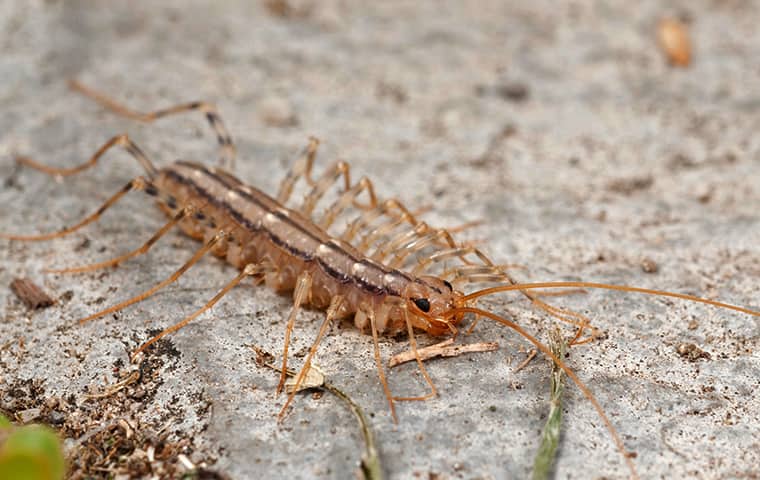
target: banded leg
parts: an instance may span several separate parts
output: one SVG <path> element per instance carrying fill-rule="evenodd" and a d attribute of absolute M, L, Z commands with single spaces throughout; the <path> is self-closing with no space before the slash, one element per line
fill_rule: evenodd
<path fill-rule="evenodd" d="M 189 260 L 170 276 L 146 291 L 138 295 L 106 309 L 102 310 L 80 320 L 80 324 L 99 318 L 111 313 L 119 311 L 130 305 L 140 302 L 148 298 L 163 288 L 175 281 L 190 268 L 195 264 L 219 242 L 228 237 L 228 232 L 220 231 L 192 256 Z"/>
<path fill-rule="evenodd" d="M 88 216 L 73 226 L 64 228 L 58 231 L 45 234 L 31 235 L 21 235 L 0 233 L 0 239 L 16 240 L 21 241 L 40 241 L 53 239 L 62 237 L 72 233 L 87 225 L 96 221 L 102 216 L 104 212 L 130 191 L 136 191 L 143 190 L 147 192 L 155 191 L 153 184 L 146 178 L 139 176 L 129 182 L 113 196 L 107 200 L 92 214 Z"/>
<path fill-rule="evenodd" d="M 287 365 L 289 345 L 297 314 L 304 305 L 308 303 L 311 295 L 311 290 L 313 279 L 311 274 L 305 271 L 297 277 L 293 295 L 293 306 L 288 319 L 285 336 L 283 351 L 283 361 L 280 378 L 276 392 L 278 395 L 282 390 L 287 374 Z"/>
<path fill-rule="evenodd" d="M 185 103 L 167 108 L 145 113 L 133 110 L 115 101 L 107 96 L 84 85 L 73 79 L 69 86 L 74 90 L 92 99 L 105 108 L 121 116 L 149 124 L 163 117 L 193 111 L 199 111 L 205 114 L 206 119 L 216 134 L 220 149 L 220 163 L 230 168 L 234 166 L 236 150 L 232 140 L 226 129 L 215 105 L 201 101 Z"/>
<path fill-rule="evenodd" d="M 73 273 L 80 273 L 92 271 L 109 267 L 116 267 L 123 262 L 131 258 L 147 253 L 152 246 L 182 220 L 195 213 L 198 209 L 193 206 L 188 206 L 183 208 L 145 243 L 137 249 L 109 260 L 93 264 L 83 266 L 60 269 L 46 269 L 45 272 L 58 274 Z"/>
<path fill-rule="evenodd" d="M 140 353 L 163 337 L 179 330 L 203 313 L 211 308 L 224 296 L 247 277 L 259 274 L 265 271 L 265 269 L 255 264 L 247 264 L 244 269 L 217 294 L 203 306 L 176 324 L 167 328 L 143 344 L 135 350 L 131 356 L 133 360 Z"/>
<path fill-rule="evenodd" d="M 297 375 L 293 389 L 290 393 L 287 400 L 278 415 L 279 422 L 283 419 L 288 409 L 311 367 L 311 362 L 321 341 L 327 332 L 329 327 L 335 319 L 339 317 L 345 300 L 342 296 L 339 295 L 332 298 L 323 322 L 305 360 L 304 364 Z"/>
<path fill-rule="evenodd" d="M 96 165 L 102 156 L 110 149 L 115 146 L 121 147 L 139 162 L 148 175 L 152 178 L 156 175 L 158 170 L 139 147 L 129 138 L 127 134 L 121 134 L 111 138 L 96 151 L 88 161 L 74 167 L 68 168 L 57 168 L 42 164 L 28 157 L 22 156 L 16 158 L 16 161 L 24 165 L 52 176 L 69 176 L 88 169 Z"/>

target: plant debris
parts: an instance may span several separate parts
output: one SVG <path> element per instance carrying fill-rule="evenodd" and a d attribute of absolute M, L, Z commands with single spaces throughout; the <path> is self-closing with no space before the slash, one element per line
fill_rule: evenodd
<path fill-rule="evenodd" d="M 453 345 L 454 339 L 452 338 L 439 343 L 418 349 L 417 352 L 422 361 L 437 357 L 453 357 L 468 353 L 495 351 L 499 348 L 498 343 L 492 342 L 486 342 L 457 345 Z M 393 356 L 389 362 L 389 368 L 411 361 L 415 360 L 415 355 L 413 351 L 406 351 Z"/>
<path fill-rule="evenodd" d="M 16 296 L 29 308 L 34 310 L 51 306 L 55 303 L 55 300 L 51 297 L 38 286 L 30 280 L 26 278 L 16 278 L 11 282 L 10 287 Z"/>
<path fill-rule="evenodd" d="M 676 350 L 679 355 L 683 358 L 691 362 L 695 362 L 701 359 L 707 360 L 711 359 L 711 355 L 707 352 L 701 349 L 692 343 L 682 343 L 677 346 Z"/>
<path fill-rule="evenodd" d="M 660 47 L 671 65 L 679 67 L 688 67 L 691 62 L 692 52 L 691 43 L 687 26 L 682 21 L 672 18 L 667 18 L 660 21 L 658 26 L 657 35 Z"/>
<path fill-rule="evenodd" d="M 559 443 L 561 428 L 561 420 L 562 416 L 561 399 L 563 388 L 563 371 L 556 363 L 552 362 L 552 367 L 550 391 L 551 390 L 549 414 L 543 430 L 541 443 L 535 458 L 532 479 L 537 480 L 543 480 L 549 477 Z M 567 345 L 557 328 L 551 332 L 549 346 L 553 354 L 558 358 L 563 358 Z"/>
<path fill-rule="evenodd" d="M 321 388 L 328 391 L 346 403 L 357 418 L 364 439 L 365 447 L 360 463 L 361 469 L 359 478 L 366 480 L 382 480 L 383 476 L 378 452 L 373 433 L 369 426 L 369 422 L 360 406 L 356 403 L 346 394 L 335 386 L 327 382 L 321 370 L 313 364 L 307 374 L 307 383 L 312 371 L 316 369 L 321 379 L 321 384 L 308 387 L 299 388 L 299 391 L 308 388 Z M 254 345 L 250 345 L 256 354 L 256 363 L 278 372 L 282 370 L 274 364 L 275 356 Z M 286 373 L 291 381 L 297 375 L 296 371 L 288 369 Z"/>

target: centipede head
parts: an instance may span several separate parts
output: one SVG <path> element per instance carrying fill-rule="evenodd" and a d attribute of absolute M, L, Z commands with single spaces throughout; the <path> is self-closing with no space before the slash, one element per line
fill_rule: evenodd
<path fill-rule="evenodd" d="M 407 307 L 413 326 L 435 336 L 457 333 L 456 326 L 462 321 L 464 314 L 456 314 L 452 316 L 447 312 L 464 305 L 463 293 L 455 290 L 449 282 L 433 276 L 424 276 L 419 278 L 420 282 L 413 282 L 406 288 L 405 295 Z"/>

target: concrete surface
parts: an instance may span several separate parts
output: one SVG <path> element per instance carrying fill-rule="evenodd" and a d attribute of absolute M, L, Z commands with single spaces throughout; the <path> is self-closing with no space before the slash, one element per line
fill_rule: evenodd
<path fill-rule="evenodd" d="M 18 152 L 60 166 L 78 164 L 114 133 L 127 132 L 160 164 L 180 157 L 215 163 L 214 139 L 201 118 L 187 116 L 145 127 L 116 117 L 66 90 L 66 79 L 74 76 L 140 109 L 199 99 L 216 101 L 239 149 L 238 176 L 271 193 L 310 134 L 324 139 L 319 165 L 339 156 L 350 161 L 356 175 L 369 174 L 381 195 L 435 208 L 425 219 L 443 226 L 484 218 L 485 223 L 460 237 L 481 240 L 496 261 L 525 264 L 524 280 L 580 279 L 665 288 L 759 309 L 760 235 L 760 122 L 758 6 L 751 2 L 525 2 L 386 2 L 362 6 L 341 2 L 290 2 L 285 12 L 250 2 L 61 2 L 0 2 L 0 206 L 0 231 L 49 232 L 82 216 L 140 171 L 124 154 L 111 154 L 97 169 L 59 182 L 13 165 Z M 610 335 L 606 340 L 572 349 L 567 361 L 590 386 L 613 419 L 644 478 L 753 478 L 760 464 L 760 331 L 757 318 L 680 302 L 601 292 L 555 300 L 586 313 Z M 90 229 L 49 243 L 0 242 L 0 392 L 29 379 L 42 379 L 37 401 L 69 395 L 83 416 L 81 395 L 116 381 L 114 366 L 128 370 L 127 350 L 148 337 L 148 331 L 173 323 L 212 296 L 235 272 L 214 259 L 205 261 L 164 292 L 113 317 L 78 327 L 76 319 L 147 288 L 190 257 L 197 245 L 176 233 L 147 255 L 116 270 L 74 276 L 42 274 L 42 268 L 100 261 L 137 246 L 162 224 L 163 217 L 144 196 L 133 195 Z M 351 413 L 334 397 L 301 395 L 283 426 L 274 419 L 285 399 L 275 396 L 276 375 L 256 365 L 252 344 L 278 355 L 290 301 L 264 288 L 238 288 L 210 313 L 170 338 L 171 356 L 161 365 L 150 396 L 123 400 L 121 416 L 191 440 L 192 459 L 231 477 L 350 478 L 357 467 L 360 437 Z M 370 414 L 389 478 L 519 478 L 528 476 L 547 408 L 549 364 L 539 359 L 515 374 L 528 344 L 504 328 L 483 322 L 469 340 L 499 339 L 501 350 L 428 363 L 441 395 L 434 400 L 399 405 L 400 424 L 392 424 L 372 360 L 370 339 L 345 325 L 334 329 L 316 358 L 326 374 Z M 629 474 L 596 414 L 575 387 L 566 392 L 564 431 L 555 478 L 623 478 Z M 670 68 L 655 43 L 656 21 L 672 14 L 688 20 L 696 57 L 690 69 Z M 58 306 L 31 313 L 5 287 L 17 276 L 28 276 L 62 299 Z M 551 321 L 518 298 L 505 295 L 486 303 L 491 310 L 511 315 L 545 341 Z M 394 392 L 413 395 L 426 389 L 415 368 L 409 364 L 390 373 Z M 301 317 L 293 352 L 306 348 L 318 329 L 319 311 Z M 680 343 L 694 343 L 711 357 L 691 363 L 676 352 Z M 389 339 L 382 342 L 384 356 L 406 349 L 406 341 Z M 643 259 L 657 263 L 657 273 L 645 273 Z"/>

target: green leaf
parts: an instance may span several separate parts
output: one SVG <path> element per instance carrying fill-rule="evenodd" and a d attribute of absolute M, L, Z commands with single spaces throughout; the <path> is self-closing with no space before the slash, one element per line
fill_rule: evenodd
<path fill-rule="evenodd" d="M 7 478 L 37 480 L 59 480 L 63 478 L 65 470 L 64 459 L 59 439 L 53 431 L 44 426 L 32 425 L 16 429 L 10 434 L 5 442 L 0 448 L 0 478 Z"/>

